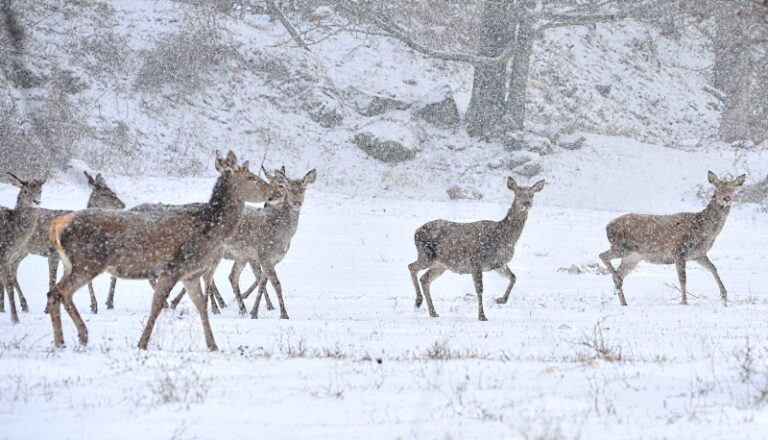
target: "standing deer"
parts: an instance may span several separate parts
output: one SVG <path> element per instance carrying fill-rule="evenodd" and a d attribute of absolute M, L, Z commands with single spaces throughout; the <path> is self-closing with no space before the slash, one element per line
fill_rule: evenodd
<path fill-rule="evenodd" d="M 75 306 L 72 296 L 75 291 L 104 271 L 121 278 L 154 280 L 155 285 L 151 311 L 138 345 L 139 349 L 146 349 L 155 323 L 169 292 L 178 281 L 182 282 L 189 292 L 200 316 L 207 345 L 210 350 L 217 350 L 208 319 L 198 278 L 219 254 L 221 246 L 235 231 L 243 213 L 245 202 L 262 202 L 279 194 L 276 188 L 249 171 L 247 161 L 238 166 L 235 154 L 230 151 L 226 158 L 216 157 L 215 166 L 220 175 L 208 202 L 190 210 L 145 212 L 116 211 L 93 209 L 77 212 L 57 218 L 51 222 L 50 236 L 65 266 L 65 274 L 49 294 L 49 306 L 55 345 L 64 345 L 60 307 L 62 302 L 78 330 L 80 344 L 87 344 L 87 329 Z"/>
<path fill-rule="evenodd" d="M 20 189 L 14 209 L 0 208 L 0 276 L 3 287 L 0 291 L 0 312 L 4 312 L 4 292 L 8 293 L 11 313 L 11 319 L 14 324 L 19 322 L 14 296 L 14 286 L 18 285 L 13 268 L 14 263 L 22 252 L 33 233 L 38 220 L 39 212 L 34 206 L 40 203 L 42 188 L 45 180 L 38 180 L 24 181 L 12 174 L 8 173 L 11 183 Z M 22 309 L 27 309 L 26 301 L 20 298 Z"/>
<path fill-rule="evenodd" d="M 611 273 L 621 305 L 627 306 L 623 290 L 623 281 L 641 260 L 656 264 L 675 264 L 682 292 L 681 304 L 687 305 L 686 288 L 686 261 L 694 260 L 712 273 L 719 287 L 723 303 L 727 305 L 727 291 L 720 278 L 716 268 L 707 255 L 717 236 L 722 229 L 729 214 L 734 193 L 745 181 L 747 175 L 742 175 L 732 181 L 722 182 L 713 172 L 708 171 L 708 181 L 716 188 L 712 198 L 703 211 L 694 213 L 685 212 L 668 215 L 625 214 L 609 222 L 606 228 L 607 236 L 611 246 L 609 250 L 600 254 L 600 258 Z M 611 260 L 617 258 L 622 258 L 618 271 L 612 266 Z"/>
<path fill-rule="evenodd" d="M 47 258 L 49 273 L 49 291 L 53 289 L 56 281 L 56 273 L 60 259 L 53 245 L 48 238 L 49 234 L 50 222 L 55 218 L 73 212 L 68 210 L 55 210 L 43 208 L 34 208 L 39 211 L 36 226 L 31 237 L 13 265 L 11 270 L 14 275 L 15 287 L 18 292 L 23 311 L 27 311 L 26 300 L 16 281 L 19 263 L 28 255 L 33 254 Z M 123 209 L 125 205 L 108 186 L 100 173 L 96 175 L 95 179 L 85 171 L 84 172 L 91 190 L 87 208 Z M 91 281 L 88 285 L 91 297 L 91 313 L 97 313 L 97 303 Z M 110 299 L 113 294 L 115 286 L 114 276 L 110 285 Z M 108 299 L 107 306 L 111 309 L 111 301 Z"/>
<path fill-rule="evenodd" d="M 283 301 L 281 284 L 277 276 L 275 267 L 287 254 L 291 241 L 297 230 L 300 212 L 307 186 L 316 180 L 316 170 L 310 170 L 302 179 L 294 180 L 287 178 L 284 168 L 271 175 L 264 172 L 278 187 L 283 195 L 269 201 L 264 208 L 246 208 L 236 233 L 228 240 L 223 249 L 223 259 L 235 260 L 229 278 L 241 314 L 248 313 L 243 301 L 253 289 L 253 285 L 245 295 L 241 295 L 239 284 L 240 275 L 247 264 L 251 265 L 257 279 L 254 285 L 258 285 L 259 291 L 251 313 L 251 318 L 256 319 L 261 298 L 266 292 L 267 280 L 271 283 L 277 295 L 282 320 L 289 318 Z M 203 277 L 207 284 L 215 289 L 213 278 L 216 265 L 212 265 Z M 178 303 L 184 291 L 172 303 Z"/>
<path fill-rule="evenodd" d="M 503 296 L 495 300 L 499 304 L 505 304 L 517 279 L 508 266 L 514 254 L 514 248 L 522 232 L 533 201 L 534 194 L 544 187 L 545 181 L 541 180 L 530 187 L 520 187 L 512 177 L 507 177 L 507 187 L 515 193 L 514 200 L 505 217 L 500 221 L 481 221 L 469 223 L 460 223 L 443 220 L 430 221 L 417 229 L 414 238 L 418 254 L 417 260 L 408 265 L 416 292 L 415 307 L 420 307 L 423 299 L 422 290 L 427 303 L 429 313 L 431 317 L 438 317 L 433 305 L 429 285 L 447 269 L 460 274 L 472 274 L 478 301 L 478 319 L 486 322 L 483 306 L 483 293 L 482 272 L 494 270 L 510 281 Z M 421 278 L 421 288 L 417 278 L 418 272 L 425 269 L 429 269 Z"/>

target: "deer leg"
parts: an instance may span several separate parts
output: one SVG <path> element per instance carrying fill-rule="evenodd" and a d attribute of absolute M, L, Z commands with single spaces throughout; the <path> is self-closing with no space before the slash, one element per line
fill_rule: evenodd
<path fill-rule="evenodd" d="M 477 296 L 478 302 L 478 321 L 488 321 L 484 313 L 483 302 L 483 292 L 482 271 L 476 269 L 472 274 L 474 284 Z"/>
<path fill-rule="evenodd" d="M 620 305 L 627 306 L 627 305 L 623 290 L 623 281 L 620 274 L 616 270 L 611 263 L 611 259 L 616 258 L 621 258 L 622 256 L 612 248 L 607 251 L 600 254 L 599 256 L 609 271 L 612 275 L 615 286 L 615 292 L 619 297 Z"/>
<path fill-rule="evenodd" d="M 3 262 L 0 276 L 2 276 L 2 282 L 6 292 L 7 292 L 9 301 L 10 307 L 11 320 L 13 324 L 18 324 L 19 320 L 14 296 L 14 284 L 11 276 L 8 270 L 8 264 L 5 262 Z"/>
<path fill-rule="evenodd" d="M 180 302 L 183 298 L 186 293 L 186 289 L 182 288 L 178 295 L 171 301 L 170 306 L 171 308 L 175 310 Z M 204 296 L 203 303 L 207 308 L 207 304 Z"/>
<path fill-rule="evenodd" d="M 57 254 L 53 253 L 49 253 L 47 257 L 48 266 L 49 282 L 49 292 L 53 291 L 56 284 L 56 279 L 58 267 L 59 259 Z M 49 313 L 49 308 L 47 302 L 44 313 Z"/>
<path fill-rule="evenodd" d="M 230 273 L 229 278 L 235 298 L 238 304 L 239 310 L 240 315 L 244 315 L 248 312 L 243 302 L 243 299 L 240 291 L 239 282 L 240 276 L 247 263 L 247 260 L 235 260 Z"/>
<path fill-rule="evenodd" d="M 439 316 L 435 310 L 433 304 L 431 296 L 430 287 L 431 283 L 442 274 L 445 270 L 445 268 L 439 267 L 431 267 L 422 275 L 420 279 L 422 291 L 424 296 L 426 300 L 428 311 L 431 317 L 435 318 Z"/>
<path fill-rule="evenodd" d="M 106 303 L 106 307 L 110 310 L 114 308 L 114 296 L 116 285 L 116 281 L 117 281 L 116 277 L 112 276 L 110 280 L 110 284 L 108 296 Z"/>
<path fill-rule="evenodd" d="M 147 280 L 151 287 L 152 287 L 153 291 L 155 291 L 157 284 L 157 280 L 151 278 Z M 167 297 L 170 296 L 170 290 L 166 293 L 166 297 L 164 300 L 163 308 L 167 308 L 166 309 L 170 308 L 170 306 L 167 301 Z"/>
<path fill-rule="evenodd" d="M 3 284 L 1 279 L 0 281 L 0 313 L 4 313 L 5 311 L 4 296 L 5 298 L 5 287 L 4 282 Z"/>
<path fill-rule="evenodd" d="M 244 299 L 248 297 L 253 290 L 258 286 L 263 273 L 260 263 L 254 260 L 250 260 L 249 263 L 256 279 L 246 292 L 246 293 L 243 297 Z M 265 287 L 264 287 L 262 292 L 262 288 L 259 288 L 259 292 L 262 293 L 266 303 L 266 309 L 269 311 L 274 310 L 274 306 L 272 302 L 269 297 L 268 293 Z"/>
<path fill-rule="evenodd" d="M 94 289 L 92 284 L 92 280 L 87 283 L 88 284 L 88 288 L 90 296 L 90 307 L 91 313 L 96 314 L 98 311 L 97 299 L 96 298 Z"/>
<path fill-rule="evenodd" d="M 18 259 L 12 263 L 11 268 L 9 275 L 11 276 L 13 281 L 13 285 L 19 297 L 20 305 L 22 312 L 28 312 L 28 304 L 26 299 L 22 291 L 18 282 L 17 271 L 18 273 L 18 267 L 23 257 Z"/>
<path fill-rule="evenodd" d="M 144 330 L 138 344 L 138 348 L 141 349 L 146 350 L 153 328 L 160 311 L 164 308 L 164 304 L 168 295 L 179 278 L 167 274 L 159 276 L 154 284 L 155 286 L 151 310 Z"/>
<path fill-rule="evenodd" d="M 420 287 L 418 279 L 418 272 L 427 268 L 428 264 L 420 260 L 418 260 L 408 265 L 408 267 L 415 290 L 416 295 L 414 304 L 416 308 L 420 308 L 422 304 L 423 300 L 423 296 Z"/>
<path fill-rule="evenodd" d="M 721 297 L 723 304 L 727 306 L 727 291 L 719 276 L 717 269 L 715 266 L 707 256 L 701 258 L 696 260 L 694 260 L 709 271 L 713 276 L 720 290 Z"/>
<path fill-rule="evenodd" d="M 686 288 L 686 262 L 683 258 L 678 258 L 675 262 L 681 289 L 681 305 L 687 305 Z"/>
<path fill-rule="evenodd" d="M 203 294 L 201 290 L 199 278 L 196 277 L 191 279 L 185 280 L 183 282 L 186 289 L 189 293 L 189 295 L 196 307 L 201 319 L 207 346 L 210 351 L 217 351 L 218 349 L 213 336 L 210 325 L 206 306 L 205 305 Z"/>
<path fill-rule="evenodd" d="M 56 346 L 63 347 L 64 343 L 61 325 L 61 317 L 60 308 L 62 301 L 66 310 L 70 316 L 77 329 L 80 343 L 84 345 L 88 343 L 88 334 L 87 329 L 73 301 L 73 294 L 96 276 L 100 272 L 80 272 L 73 271 L 65 274 L 48 295 L 49 309 L 52 321 L 54 333 L 54 341 Z"/>
<path fill-rule="evenodd" d="M 210 300 L 210 304 L 211 312 L 214 314 L 220 314 L 220 310 L 213 295 L 212 289 L 207 289 L 205 293 L 206 303 L 209 299 Z"/>
<path fill-rule="evenodd" d="M 259 278 L 255 281 L 258 285 L 258 292 L 255 300 L 254 305 L 251 311 L 251 319 L 257 319 L 258 311 L 262 297 L 266 297 L 266 289 L 267 277 L 263 275 L 260 270 L 259 274 Z"/>
<path fill-rule="evenodd" d="M 516 281 L 516 277 L 509 267 L 505 265 L 498 269 L 496 269 L 496 272 L 510 281 L 505 292 L 503 296 L 496 299 L 496 304 L 506 304 L 508 300 L 509 296 Z"/>
<path fill-rule="evenodd" d="M 228 307 L 226 303 L 223 299 L 217 287 L 213 278 L 215 267 L 211 270 L 203 273 L 202 278 L 205 282 L 206 290 L 209 294 L 211 298 L 211 301 L 216 301 L 221 309 Z"/>
<path fill-rule="evenodd" d="M 278 302 L 280 310 L 280 319 L 289 319 L 284 303 L 281 285 L 276 273 L 274 266 L 270 265 L 264 268 L 264 272 L 267 278 L 272 285 L 278 298 Z M 266 293 L 266 287 L 265 290 Z"/>

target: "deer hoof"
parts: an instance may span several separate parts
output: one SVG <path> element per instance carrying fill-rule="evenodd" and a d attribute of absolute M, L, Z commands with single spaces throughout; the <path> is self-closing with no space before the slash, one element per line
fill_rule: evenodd
<path fill-rule="evenodd" d="M 680 305 L 688 305 L 688 304 L 687 300 L 682 300 L 680 303 Z"/>
<path fill-rule="evenodd" d="M 91 306 L 91 308 L 90 309 L 92 314 L 97 314 L 98 312 L 98 308 L 95 306 Z"/>
<path fill-rule="evenodd" d="M 505 304 L 507 303 L 507 299 L 502 297 L 498 298 L 496 298 L 495 301 L 498 304 Z"/>
<path fill-rule="evenodd" d="M 20 323 L 18 316 L 13 315 L 11 319 L 12 324 L 14 324 L 15 325 Z"/>
<path fill-rule="evenodd" d="M 430 317 L 434 318 L 438 318 L 439 316 L 439 314 L 435 312 L 430 312 Z"/>
<path fill-rule="evenodd" d="M 216 344 L 214 343 L 208 345 L 209 350 L 213 352 L 216 351 L 218 351 L 218 348 Z"/>
<path fill-rule="evenodd" d="M 423 298 L 420 297 L 416 298 L 416 299 L 414 304 L 415 308 L 420 308 L 423 302 Z"/>
<path fill-rule="evenodd" d="M 22 299 L 20 302 L 21 310 L 26 313 L 29 312 L 28 305 L 26 301 L 27 300 Z"/>
<path fill-rule="evenodd" d="M 288 317 L 287 313 L 285 314 L 281 314 L 280 318 L 283 319 L 289 319 L 289 315 Z"/>
<path fill-rule="evenodd" d="M 240 315 L 246 315 L 247 313 L 247 309 L 244 307 L 240 307 L 239 312 Z"/>
<path fill-rule="evenodd" d="M 266 305 L 266 309 L 269 311 L 271 311 L 275 309 L 274 305 L 271 304 L 271 303 Z"/>
<path fill-rule="evenodd" d="M 480 315 L 478 318 L 479 321 L 488 321 L 488 320 L 484 315 Z"/>

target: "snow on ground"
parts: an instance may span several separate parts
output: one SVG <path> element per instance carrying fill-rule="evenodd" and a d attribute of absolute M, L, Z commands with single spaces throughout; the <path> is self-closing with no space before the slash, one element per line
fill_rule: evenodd
<path fill-rule="evenodd" d="M 262 311 L 260 320 L 239 316 L 232 306 L 212 318 L 212 327 L 221 352 L 207 353 L 197 313 L 186 299 L 176 311 L 162 312 L 147 352 L 135 348 L 149 309 L 151 291 L 145 282 L 119 280 L 115 308 L 90 315 L 86 290 L 75 296 L 90 333 L 89 346 L 79 347 L 71 320 L 64 316 L 67 349 L 53 350 L 50 320 L 43 312 L 47 282 L 44 259 L 30 256 L 21 266 L 20 281 L 32 308 L 15 327 L 5 313 L 0 323 L 0 438 L 138 438 L 500 438 L 761 438 L 768 426 L 764 403 L 768 387 L 768 346 L 764 267 L 768 246 L 765 214 L 750 205 L 735 208 L 710 254 L 730 292 L 731 303 L 723 308 L 710 273 L 689 264 L 690 307 L 678 306 L 677 276 L 671 267 L 642 264 L 625 284 L 629 307 L 620 308 L 609 277 L 595 273 L 573 274 L 559 269 L 597 263 L 597 254 L 607 248 L 603 225 L 626 210 L 670 212 L 704 206 L 693 194 L 695 185 L 705 182 L 705 164 L 720 172 L 740 172 L 726 153 L 694 154 L 650 146 L 647 158 L 638 144 L 618 138 L 594 137 L 581 152 L 552 157 L 553 176 L 535 203 L 511 266 L 519 278 L 508 305 L 499 306 L 490 299 L 503 293 L 505 281 L 494 273 L 485 275 L 488 322 L 479 323 L 471 277 L 446 274 L 432 285 L 439 319 L 413 307 L 414 294 L 406 266 L 416 257 L 411 237 L 415 228 L 434 217 L 458 220 L 501 219 L 512 200 L 510 191 L 502 191 L 490 202 L 435 202 L 348 195 L 310 186 L 299 229 L 287 258 L 278 267 L 290 320 L 279 320 L 276 312 Z M 147 201 L 179 203 L 206 200 L 214 179 L 107 178 L 130 206 Z M 85 206 L 88 189 L 71 174 L 45 187 L 44 207 Z M 590 156 L 604 154 L 608 144 L 621 145 L 614 172 L 589 168 Z M 215 278 L 229 302 L 228 263 L 219 269 Z M 11 206 L 16 195 L 12 186 L 0 187 L 0 203 Z M 95 282 L 101 305 L 104 301 L 109 278 L 101 275 Z M 619 197 L 637 184 L 643 175 L 642 191 Z M 764 166 L 764 157 L 749 156 L 749 165 Z M 642 165 L 653 158 L 655 174 Z M 241 284 L 250 284 L 252 277 L 247 270 Z M 289 169 L 297 177 L 307 170 Z M 503 173 L 495 184 L 503 186 Z"/>

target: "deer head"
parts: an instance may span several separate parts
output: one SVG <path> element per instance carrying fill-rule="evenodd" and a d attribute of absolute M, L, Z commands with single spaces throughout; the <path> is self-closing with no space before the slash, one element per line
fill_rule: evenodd
<path fill-rule="evenodd" d="M 708 180 L 715 188 L 715 192 L 712 200 L 719 206 L 725 208 L 730 207 L 733 199 L 733 195 L 737 189 L 743 185 L 747 176 L 744 174 L 731 181 L 721 181 L 712 171 L 708 171 Z"/>
<path fill-rule="evenodd" d="M 34 179 L 29 181 L 24 181 L 8 171 L 8 175 L 12 184 L 20 190 L 17 200 L 17 206 L 22 206 L 26 207 L 34 205 L 39 205 L 41 199 L 42 187 L 48 177 L 41 180 Z"/>
<path fill-rule="evenodd" d="M 515 193 L 515 197 L 512 208 L 515 212 L 519 212 L 523 213 L 528 212 L 532 205 L 534 194 L 540 191 L 543 187 L 545 183 L 545 180 L 541 180 L 530 187 L 519 186 L 512 177 L 507 177 L 507 187 Z"/>
<path fill-rule="evenodd" d="M 110 209 L 124 209 L 125 205 L 111 188 L 108 187 L 102 175 L 99 172 L 94 179 L 88 172 L 84 171 L 88 184 L 92 191 L 89 203 L 89 207 L 94 207 Z"/>
<path fill-rule="evenodd" d="M 237 156 L 230 150 L 226 157 L 222 158 L 217 150 L 216 155 L 215 168 L 221 175 L 232 187 L 236 196 L 241 200 L 254 203 L 264 201 L 276 197 L 281 197 L 282 194 L 275 182 L 266 182 L 255 174 L 249 170 L 249 160 L 237 165 Z"/>

